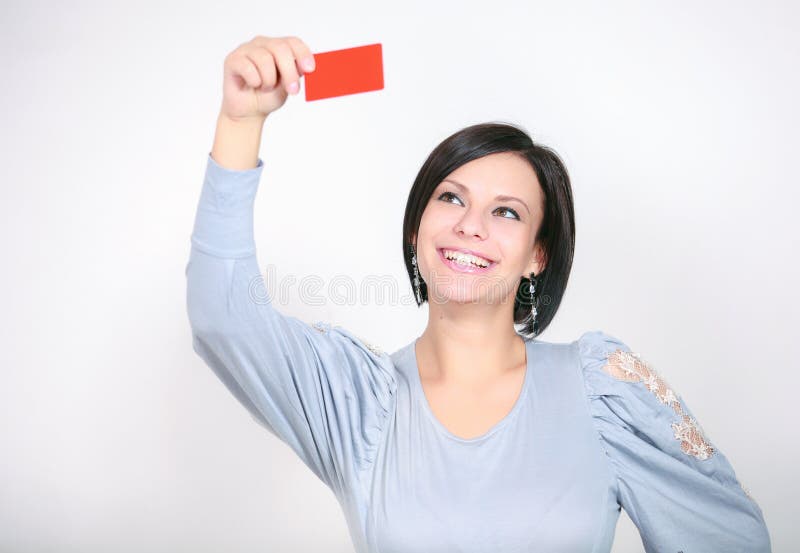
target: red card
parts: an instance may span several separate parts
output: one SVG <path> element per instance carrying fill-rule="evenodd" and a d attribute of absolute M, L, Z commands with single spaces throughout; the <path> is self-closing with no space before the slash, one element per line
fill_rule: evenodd
<path fill-rule="evenodd" d="M 303 77 L 305 81 L 305 99 L 308 101 L 383 89 L 384 85 L 383 78 L 382 45 L 378 43 L 368 45 L 313 54 L 315 62 L 315 70 L 310 73 L 304 73 Z"/>

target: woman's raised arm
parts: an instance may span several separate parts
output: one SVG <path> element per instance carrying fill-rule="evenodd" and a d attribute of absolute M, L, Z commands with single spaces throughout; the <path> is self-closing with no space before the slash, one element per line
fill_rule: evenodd
<path fill-rule="evenodd" d="M 298 454 L 304 463 L 339 496 L 370 467 L 392 409 L 396 387 L 393 364 L 387 354 L 373 350 L 343 327 L 313 326 L 276 310 L 267 295 L 257 260 L 253 229 L 253 204 L 264 164 L 257 156 L 261 129 L 255 125 L 259 115 L 230 116 L 230 111 L 220 115 L 213 151 L 209 156 L 191 239 L 191 253 L 186 267 L 188 316 L 192 332 L 193 348 L 251 415 Z M 284 102 L 285 91 L 270 98 L 260 97 L 255 102 Z M 230 57 L 226 60 L 226 81 L 238 73 L 228 73 Z"/>

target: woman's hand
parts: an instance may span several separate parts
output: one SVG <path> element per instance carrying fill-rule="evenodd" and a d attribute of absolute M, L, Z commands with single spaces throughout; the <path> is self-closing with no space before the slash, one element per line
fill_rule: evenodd
<path fill-rule="evenodd" d="M 302 40 L 293 36 L 275 38 L 269 37 L 257 36 L 251 40 L 242 44 L 226 56 L 224 64 L 223 99 L 220 115 L 233 121 L 264 120 L 268 114 L 280 108 L 285 102 L 288 94 L 296 94 L 300 89 L 299 79 L 304 74 L 314 70 L 314 59 L 310 49 Z"/>

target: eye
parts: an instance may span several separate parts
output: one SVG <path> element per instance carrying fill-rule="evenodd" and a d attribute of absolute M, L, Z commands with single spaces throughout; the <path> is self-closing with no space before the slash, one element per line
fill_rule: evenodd
<path fill-rule="evenodd" d="M 453 203 L 448 198 L 454 198 L 458 200 L 459 204 L 463 204 L 458 196 L 451 192 L 447 191 L 440 194 L 437 199 L 449 203 Z M 513 209 L 505 207 L 501 207 L 494 211 L 508 212 L 513 216 L 509 217 L 505 216 L 501 218 L 509 218 L 513 219 L 520 220 L 519 214 Z M 447 197 L 448 199 L 442 199 Z"/>
<path fill-rule="evenodd" d="M 460 203 L 460 199 L 454 194 L 450 192 L 443 192 L 443 193 L 439 195 L 438 199 L 441 200 L 446 197 L 450 198 L 450 197 L 458 199 Z M 443 200 L 448 202 L 450 204 L 449 200 Z"/>
<path fill-rule="evenodd" d="M 495 210 L 498 211 L 503 211 L 509 213 L 511 213 L 515 219 L 519 220 L 520 218 L 517 212 L 510 208 L 502 207 Z M 507 218 L 509 217 L 505 217 L 503 218 Z"/>

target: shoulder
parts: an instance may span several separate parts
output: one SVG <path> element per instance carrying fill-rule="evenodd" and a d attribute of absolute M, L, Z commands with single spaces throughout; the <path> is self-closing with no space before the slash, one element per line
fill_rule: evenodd
<path fill-rule="evenodd" d="M 383 408 L 384 412 L 388 411 L 397 387 L 396 376 L 396 368 L 392 359 L 383 349 L 362 337 L 347 327 L 325 321 L 317 321 L 310 325 L 309 338 L 316 344 L 315 353 L 320 363 L 327 367 L 326 374 L 329 379 L 337 379 L 347 386 L 368 389 L 377 397 Z"/>
<path fill-rule="evenodd" d="M 306 338 L 313 345 L 314 353 L 322 365 L 338 366 L 340 370 L 354 370 L 359 373 L 370 372 L 374 374 L 379 374 L 393 389 L 395 369 L 392 358 L 382 348 L 367 340 L 347 327 L 325 321 L 317 321 L 312 324 L 303 326 L 307 329 Z"/>
<path fill-rule="evenodd" d="M 586 391 L 596 417 L 606 417 L 613 413 L 613 419 L 627 430 L 643 434 L 668 431 L 683 452 L 701 460 L 710 458 L 715 451 L 697 421 L 679 394 L 642 354 L 634 350 L 622 339 L 601 330 L 591 330 L 583 333 L 574 343 L 578 353 Z"/>
<path fill-rule="evenodd" d="M 338 325 L 334 325 L 325 321 L 317 321 L 311 326 L 321 334 L 327 334 L 331 336 L 337 336 L 351 343 L 358 348 L 377 357 L 388 357 L 381 347 L 367 340 L 345 327 Z"/>
<path fill-rule="evenodd" d="M 626 342 L 615 336 L 600 330 L 592 330 L 583 333 L 573 344 L 579 355 L 583 373 L 586 378 L 600 377 L 600 382 L 611 382 L 608 377 L 618 381 L 633 382 L 649 382 L 658 376 L 647 361 L 637 352 L 632 350 Z"/>
<path fill-rule="evenodd" d="M 618 351 L 623 352 L 632 353 L 630 347 L 621 339 L 611 334 L 601 330 L 589 330 L 580 335 L 573 343 L 578 350 L 582 360 L 588 362 L 605 362 L 609 355 Z"/>
<path fill-rule="evenodd" d="M 627 342 L 607 332 L 600 330 L 591 330 L 583 333 L 573 344 L 580 360 L 582 374 L 589 390 L 599 395 L 610 390 L 627 389 L 622 383 L 643 383 L 649 388 L 658 381 L 664 382 L 650 364 L 639 352 L 633 351 Z M 658 390 L 659 399 L 668 404 L 673 398 L 668 387 L 664 386 Z"/>
<path fill-rule="evenodd" d="M 358 350 L 372 357 L 380 359 L 385 359 L 389 358 L 388 354 L 379 346 L 367 340 L 346 327 L 325 321 L 316 321 L 310 326 L 315 330 L 317 334 L 341 344 L 346 344 L 349 348 Z"/>

